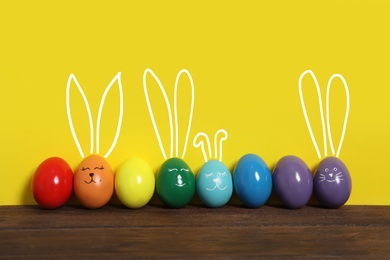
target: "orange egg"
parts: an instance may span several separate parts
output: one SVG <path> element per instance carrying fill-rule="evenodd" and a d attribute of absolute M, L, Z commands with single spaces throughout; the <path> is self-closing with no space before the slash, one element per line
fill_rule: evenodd
<path fill-rule="evenodd" d="M 94 209 L 102 207 L 111 199 L 114 189 L 114 175 L 112 170 L 110 166 L 106 160 L 102 157 L 98 155 L 90 155 L 84 159 L 80 164 L 74 175 L 74 192 L 77 198 L 81 204 L 85 207 L 90 209 Z"/>

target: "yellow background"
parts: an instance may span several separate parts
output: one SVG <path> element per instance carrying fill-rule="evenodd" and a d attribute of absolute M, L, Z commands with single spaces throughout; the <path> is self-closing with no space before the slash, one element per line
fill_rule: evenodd
<path fill-rule="evenodd" d="M 226 129 L 230 137 L 223 144 L 223 160 L 231 170 L 240 157 L 249 152 L 258 154 L 272 168 L 282 156 L 292 154 L 301 157 L 313 169 L 319 162 L 303 117 L 298 91 L 298 77 L 309 68 L 316 74 L 324 96 L 327 80 L 335 73 L 341 73 L 348 82 L 351 98 L 350 116 L 340 158 L 349 168 L 353 181 L 353 192 L 347 204 L 375 204 L 390 205 L 388 162 L 390 157 L 390 76 L 390 42 L 388 34 L 390 5 L 375 1 L 353 1 L 342 4 L 326 1 L 271 1 L 109 1 L 61 1 L 3 1 L 0 5 L 0 161 L 0 205 L 34 204 L 30 186 L 31 177 L 41 161 L 52 156 L 61 156 L 75 169 L 81 159 L 68 126 L 65 102 L 66 83 L 70 74 L 74 73 L 88 98 L 95 123 L 100 99 L 106 86 L 117 73 L 121 72 L 124 97 L 124 119 L 117 145 L 108 160 L 115 170 L 128 157 L 138 156 L 146 160 L 155 172 L 163 161 L 147 108 L 143 91 L 143 71 L 150 67 L 164 84 L 169 99 L 173 100 L 173 87 L 177 73 L 184 68 L 190 71 L 195 84 L 195 102 L 193 122 L 185 161 L 197 172 L 203 162 L 201 151 L 192 146 L 192 140 L 199 131 L 205 131 L 211 138 L 220 127 Z M 117 91 L 114 87 L 108 98 L 102 126 L 108 137 L 102 136 L 102 147 L 109 145 L 117 118 Z M 335 82 L 332 98 L 334 120 L 332 124 L 337 145 L 342 122 L 337 116 L 344 111 L 344 96 L 340 84 Z M 89 131 L 81 115 L 85 115 L 85 107 L 73 90 L 74 109 L 82 114 L 74 119 L 82 147 L 88 147 Z M 319 111 L 312 81 L 305 79 L 308 111 Z M 155 98 L 159 98 L 155 82 L 149 76 L 150 87 L 156 89 Z M 313 127 L 318 137 L 320 127 L 313 120 Z M 155 106 L 165 112 L 162 101 Z M 167 121 L 161 120 L 161 125 L 167 129 Z M 188 83 L 183 76 L 183 86 Z"/>

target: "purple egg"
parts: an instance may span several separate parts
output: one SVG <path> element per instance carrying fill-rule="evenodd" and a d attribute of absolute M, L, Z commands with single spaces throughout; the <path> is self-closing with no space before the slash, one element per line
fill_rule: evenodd
<path fill-rule="evenodd" d="M 311 172 L 309 168 L 305 162 L 299 158 L 295 156 L 285 156 L 279 160 L 274 169 L 272 177 L 273 179 L 274 189 L 276 194 L 280 200 L 286 207 L 296 209 L 301 208 L 306 205 L 311 197 L 313 190 L 313 178 Z"/>
<path fill-rule="evenodd" d="M 320 162 L 315 172 L 314 179 L 314 191 L 315 195 L 319 201 L 322 205 L 328 208 L 338 208 L 345 204 L 349 198 L 351 193 L 352 187 L 352 183 L 350 174 L 346 166 L 342 161 L 335 157 L 327 157 Z"/>

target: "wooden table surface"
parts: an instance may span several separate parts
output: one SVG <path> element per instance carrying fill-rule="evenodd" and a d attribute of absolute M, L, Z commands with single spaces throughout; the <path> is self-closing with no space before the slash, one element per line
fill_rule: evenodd
<path fill-rule="evenodd" d="M 40 259 L 44 257 L 51 258 L 99 259 L 172 257 L 179 258 L 240 258 L 244 257 L 263 258 L 301 259 L 306 258 L 333 258 L 390 259 L 390 207 L 372 206 L 347 206 L 334 210 L 311 206 L 307 206 L 298 210 L 292 210 L 276 206 L 264 206 L 258 209 L 250 209 L 238 206 L 226 206 L 215 209 L 189 205 L 181 209 L 169 209 L 157 206 L 149 206 L 136 210 L 128 209 L 121 206 L 109 206 L 96 210 L 88 210 L 78 206 L 68 206 L 55 210 L 44 210 L 36 206 L 0 206 L 0 258 Z"/>

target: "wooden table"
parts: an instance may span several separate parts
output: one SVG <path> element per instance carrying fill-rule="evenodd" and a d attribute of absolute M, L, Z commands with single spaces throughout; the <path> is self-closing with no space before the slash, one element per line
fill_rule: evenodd
<path fill-rule="evenodd" d="M 310 206 L 297 210 L 291 210 L 277 206 L 264 206 L 258 209 L 250 209 L 238 206 L 226 206 L 216 209 L 207 208 L 199 206 L 187 206 L 181 209 L 169 209 L 158 206 L 149 206 L 136 210 L 128 209 L 121 206 L 109 206 L 96 210 L 88 210 L 78 206 L 68 206 L 55 210 L 44 210 L 36 206 L 1 206 L 0 211 L 0 258 L 40 259 L 44 257 L 52 259 L 57 258 L 93 259 L 157 257 L 178 258 L 240 258 L 244 257 L 297 259 L 308 258 L 344 258 L 379 259 L 390 258 L 390 207 L 370 206 L 345 206 L 339 209 L 333 210 Z"/>

